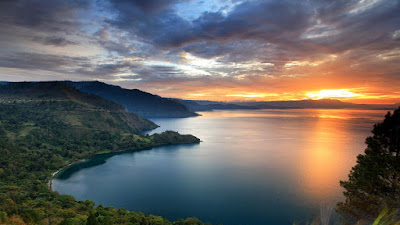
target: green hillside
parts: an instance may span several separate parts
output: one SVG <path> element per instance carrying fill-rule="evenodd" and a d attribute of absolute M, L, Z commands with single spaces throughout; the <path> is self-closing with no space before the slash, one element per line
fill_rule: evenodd
<path fill-rule="evenodd" d="M 94 207 L 94 203 L 90 201 L 76 201 L 72 196 L 60 195 L 49 190 L 48 184 L 54 172 L 78 160 L 91 157 L 97 154 L 127 150 L 147 149 L 158 145 L 189 143 L 200 143 L 199 139 L 191 135 L 181 135 L 176 132 L 168 131 L 160 134 L 148 135 L 140 135 L 136 133 L 141 130 L 155 128 L 155 124 L 134 114 L 126 113 L 121 106 L 98 97 L 85 94 L 64 83 L 58 82 L 41 82 L 37 83 L 11 83 L 0 87 L 0 224 L 72 224 L 76 225 L 93 224 L 173 224 L 164 218 L 102 206 Z M 190 219 L 174 222 L 174 224 L 199 224 L 197 219 Z"/>
<path fill-rule="evenodd" d="M 1 86 L 0 91 L 0 102 L 5 109 L 10 110 L 11 114 L 13 109 L 24 107 L 28 117 L 33 117 L 42 116 L 61 121 L 76 128 L 87 129 L 104 130 L 108 131 L 118 129 L 128 132 L 136 132 L 142 130 L 147 130 L 157 128 L 156 124 L 135 114 L 125 112 L 122 106 L 97 96 L 83 93 L 71 86 L 62 82 L 23 82 L 19 83 L 11 83 Z M 43 109 L 42 111 L 37 109 Z"/>

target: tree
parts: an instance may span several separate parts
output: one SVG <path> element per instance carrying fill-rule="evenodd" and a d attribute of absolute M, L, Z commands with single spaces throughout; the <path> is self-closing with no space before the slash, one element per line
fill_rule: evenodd
<path fill-rule="evenodd" d="M 347 221 L 370 220 L 375 217 L 385 208 L 389 208 L 396 209 L 400 208 L 400 107 L 392 115 L 389 111 L 382 122 L 375 124 L 372 131 L 373 136 L 366 138 L 367 147 L 364 154 L 360 154 L 357 158 L 357 164 L 350 172 L 348 181 L 340 181 L 341 186 L 345 188 L 344 194 L 346 198 L 345 202 L 338 203 L 337 211 L 342 214 Z"/>
<path fill-rule="evenodd" d="M 90 213 L 89 218 L 88 216 L 86 225 L 97 225 L 99 224 L 97 219 L 94 213 Z"/>

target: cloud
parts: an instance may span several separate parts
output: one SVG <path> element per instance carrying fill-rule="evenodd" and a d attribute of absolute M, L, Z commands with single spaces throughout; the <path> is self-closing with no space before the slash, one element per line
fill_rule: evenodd
<path fill-rule="evenodd" d="M 136 67 L 131 68 L 132 73 L 133 73 L 143 82 L 152 82 L 162 80 L 180 79 L 184 78 L 184 72 L 172 66 L 162 66 L 158 65 L 150 66 L 141 66 L 139 65 Z"/>
<path fill-rule="evenodd" d="M 0 71 L 9 71 L 11 67 L 22 71 L 20 76 L 28 76 L 34 70 L 54 72 L 64 79 L 80 77 L 122 82 L 127 81 L 131 85 L 141 86 L 167 94 L 172 92 L 179 93 L 197 90 L 231 88 L 240 93 L 245 93 L 244 88 L 262 90 L 267 88 L 273 90 L 283 89 L 300 90 L 296 85 L 306 88 L 349 88 L 342 85 L 381 86 L 385 83 L 400 84 L 400 67 L 398 63 L 400 56 L 400 0 L 339 0 L 335 1 L 315 0 L 302 1 L 292 0 L 229 0 L 211 1 L 189 0 L 74 0 L 70 1 L 56 0 L 2 0 L 0 4 L 0 47 L 4 53 L 0 55 Z"/>
<path fill-rule="evenodd" d="M 68 40 L 62 37 L 54 36 L 50 36 L 46 37 L 34 37 L 33 36 L 32 41 L 44 44 L 45 45 L 49 45 L 61 47 L 69 45 L 74 45 L 78 44 L 78 43 L 71 41 Z"/>
<path fill-rule="evenodd" d="M 311 40 L 317 44 L 328 48 L 332 52 L 340 52 L 357 48 L 376 50 L 387 50 L 399 44 L 399 42 L 391 38 L 390 34 L 396 31 L 400 26 L 400 1 L 397 0 L 393 1 L 380 0 L 374 1 L 333 1 L 328 4 L 320 0 L 311 1 L 316 9 L 316 19 L 320 21 L 319 26 L 323 28 L 330 27 L 336 31 L 333 35 L 328 35 L 315 38 Z"/>
<path fill-rule="evenodd" d="M 81 23 L 79 20 L 75 20 L 78 11 L 87 9 L 90 6 L 91 0 L 74 0 L 70 1 L 56 0 L 27 0 L 2 0 L 0 3 L 0 24 L 7 25 L 13 25 L 50 31 L 57 31 L 69 29 L 75 27 Z"/>
<path fill-rule="evenodd" d="M 388 49 L 399 43 L 389 35 L 399 29 L 400 17 L 398 13 L 400 10 L 399 1 L 365 1 L 334 1 L 330 2 L 315 0 L 302 2 L 290 0 L 278 1 L 268 0 L 264 1 L 247 1 L 238 5 L 226 15 L 221 12 L 204 12 L 200 17 L 193 21 L 187 21 L 178 15 L 169 7 L 173 3 L 167 4 L 159 3 L 160 8 L 150 10 L 137 3 L 128 4 L 124 1 L 113 1 L 115 8 L 119 14 L 112 24 L 137 36 L 143 41 L 164 48 L 178 48 L 182 47 L 186 50 L 196 45 L 216 46 L 228 41 L 259 41 L 273 45 L 278 45 L 284 50 L 288 50 L 298 54 L 310 54 L 310 52 L 326 52 L 333 53 L 342 52 L 357 47 L 381 49 Z M 216 55 L 224 54 L 223 50 Z M 360 4 L 364 2 L 367 6 Z"/>
<path fill-rule="evenodd" d="M 118 62 L 114 63 L 110 63 L 96 64 L 98 65 L 92 64 L 88 64 L 84 66 L 82 66 L 78 68 L 74 71 L 75 73 L 80 74 L 84 76 L 88 76 L 100 78 L 105 79 L 113 79 L 113 77 L 121 72 L 125 72 L 126 73 L 132 65 L 130 63 L 124 62 Z"/>
<path fill-rule="evenodd" d="M 73 67 L 86 64 L 89 60 L 89 58 L 83 57 L 74 57 L 54 55 L 49 54 L 29 53 L 17 53 L 9 55 L 0 55 L 0 67 L 15 68 L 23 69 L 44 70 L 50 70 L 56 71 L 66 67 Z"/>
<path fill-rule="evenodd" d="M 166 1 L 162 0 L 140 1 L 115 0 L 110 0 L 111 3 L 117 13 L 117 18 L 108 20 L 109 24 L 127 32 L 136 37 L 140 40 L 147 43 L 155 43 L 164 41 L 169 42 L 181 42 L 174 39 L 181 39 L 180 35 L 174 35 L 178 31 L 182 34 L 182 30 L 186 30 L 190 28 L 190 22 L 183 19 L 173 11 L 170 7 L 178 1 Z M 164 36 L 165 34 L 169 36 Z"/>
<path fill-rule="evenodd" d="M 154 12 L 158 12 L 167 8 L 173 5 L 182 1 L 183 0 L 145 0 L 147 1 L 139 0 L 112 0 L 113 3 L 117 6 L 126 6 L 129 8 L 137 8 L 146 12 L 150 13 Z"/>
<path fill-rule="evenodd" d="M 205 41 L 248 40 L 260 40 L 271 43 L 285 43 L 286 45 L 295 46 L 291 41 L 299 38 L 301 34 L 308 26 L 310 22 L 310 10 L 303 4 L 293 1 L 257 1 L 245 2 L 238 5 L 226 16 L 221 12 L 204 12 L 200 17 L 193 21 L 187 21 L 178 15 L 171 9 L 166 6 L 160 10 L 148 12 L 135 4 L 128 4 L 124 1 L 113 1 L 115 8 L 118 12 L 117 18 L 111 21 L 111 24 L 136 35 L 144 41 L 165 48 L 181 47 L 185 45 Z"/>

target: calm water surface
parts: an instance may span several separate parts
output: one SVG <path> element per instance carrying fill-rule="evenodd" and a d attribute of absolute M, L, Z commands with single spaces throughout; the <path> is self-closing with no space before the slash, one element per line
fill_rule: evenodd
<path fill-rule="evenodd" d="M 165 130 L 172 130 L 195 135 L 203 141 L 199 144 L 159 147 L 154 149 L 99 157 L 75 167 L 53 182 L 53 189 L 63 194 L 70 194 L 81 200 L 91 199 L 99 204 L 124 208 L 162 216 L 172 220 L 189 217 L 197 217 L 205 222 L 220 223 L 231 225 L 247 224 L 252 225 L 305 223 L 314 216 L 319 216 L 321 208 L 334 207 L 337 202 L 343 199 L 339 181 L 347 178 L 347 174 L 356 162 L 356 156 L 365 150 L 364 140 L 370 134 L 373 124 L 383 119 L 386 111 L 346 110 L 270 110 L 244 111 L 231 111 L 203 112 L 201 117 L 178 119 L 153 119 L 160 127 L 148 133 L 161 132 Z"/>

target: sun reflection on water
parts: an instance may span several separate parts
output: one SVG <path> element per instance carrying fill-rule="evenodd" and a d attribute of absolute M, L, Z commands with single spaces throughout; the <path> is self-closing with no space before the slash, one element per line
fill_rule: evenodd
<path fill-rule="evenodd" d="M 306 149 L 300 157 L 301 159 L 298 170 L 299 180 L 300 185 L 306 197 L 312 199 L 320 201 L 323 204 L 333 204 L 340 200 L 336 197 L 341 195 L 343 191 L 338 181 L 347 179 L 347 175 L 350 169 L 348 165 L 355 165 L 356 161 L 356 157 L 360 150 L 365 148 L 362 139 L 356 141 L 351 133 L 351 129 L 355 129 L 354 124 L 342 120 L 358 119 L 358 110 L 315 110 L 317 120 L 315 122 L 314 126 L 307 135 L 308 139 L 304 147 Z M 354 150 L 354 144 L 359 147 Z M 376 118 L 373 114 L 371 119 Z"/>

